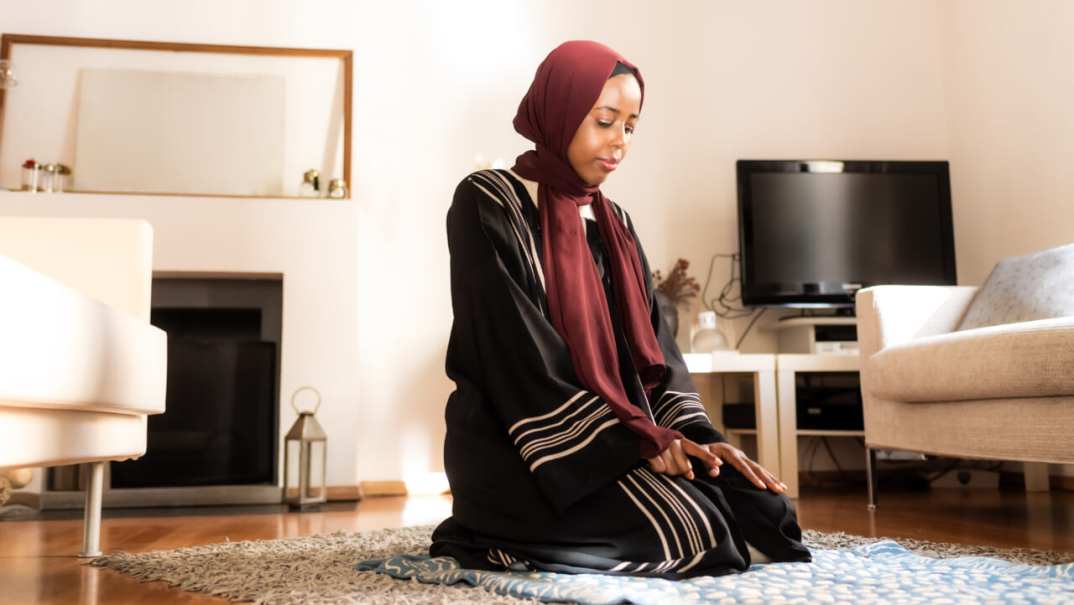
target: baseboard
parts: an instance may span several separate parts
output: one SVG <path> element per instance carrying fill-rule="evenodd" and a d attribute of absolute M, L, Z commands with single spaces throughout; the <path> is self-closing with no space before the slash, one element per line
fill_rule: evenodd
<path fill-rule="evenodd" d="M 361 501 L 364 496 L 361 485 L 348 485 L 346 486 L 328 486 L 326 490 L 326 499 L 329 501 Z"/>
<path fill-rule="evenodd" d="M 409 495 L 405 481 L 399 480 L 390 480 L 388 481 L 362 481 L 358 487 L 362 495 L 366 497 L 380 497 L 403 496 Z"/>
<path fill-rule="evenodd" d="M 799 475 L 799 485 L 806 487 L 828 486 L 837 481 L 846 480 L 865 483 L 866 477 L 864 470 L 849 470 L 845 471 L 831 470 L 821 470 L 811 472 L 801 471 Z M 1024 477 L 1022 472 L 1014 471 L 1001 471 L 999 475 L 999 487 L 1005 489 L 1024 489 Z M 1050 488 L 1053 490 L 1074 492 L 1074 476 L 1050 475 Z"/>
<path fill-rule="evenodd" d="M 326 500 L 331 502 L 342 501 L 360 501 L 365 495 L 361 485 L 354 485 L 352 486 L 326 486 Z M 297 495 L 297 488 L 289 488 L 287 491 L 287 496 L 292 498 Z"/>
<path fill-rule="evenodd" d="M 1001 471 L 999 479 L 1001 487 L 1019 488 L 1024 489 L 1025 483 L 1023 473 L 1015 471 Z M 1050 475 L 1049 486 L 1051 490 L 1074 492 L 1074 476 Z"/>
<path fill-rule="evenodd" d="M 41 509 L 41 497 L 39 493 L 33 492 L 24 492 L 16 491 L 11 493 L 11 497 L 6 504 L 13 505 L 21 505 L 36 509 Z"/>

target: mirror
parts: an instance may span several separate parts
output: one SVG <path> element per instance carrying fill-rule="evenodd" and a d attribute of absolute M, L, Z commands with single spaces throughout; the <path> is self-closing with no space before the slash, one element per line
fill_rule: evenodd
<path fill-rule="evenodd" d="M 0 189 L 125 194 L 290 198 L 349 198 L 351 189 L 351 147 L 352 51 L 211 45 L 4 34 L 0 43 L 0 60 L 6 61 L 7 86 L 0 87 Z"/>

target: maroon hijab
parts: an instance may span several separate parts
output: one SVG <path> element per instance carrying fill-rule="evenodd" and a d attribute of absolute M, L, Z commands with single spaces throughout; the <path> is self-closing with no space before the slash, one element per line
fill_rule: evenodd
<path fill-rule="evenodd" d="M 536 75 L 514 118 L 515 129 L 537 146 L 519 156 L 513 170 L 525 178 L 539 182 L 538 199 L 544 253 L 543 266 L 549 309 L 554 327 L 567 344 L 576 373 L 584 385 L 604 399 L 621 422 L 642 438 L 641 455 L 647 458 L 657 455 L 682 434 L 656 425 L 640 408 L 631 403 L 622 384 L 614 331 L 601 281 L 589 249 L 577 207 L 591 203 L 598 226 L 608 252 L 612 283 L 630 347 L 631 358 L 647 393 L 660 383 L 666 372 L 662 352 L 653 331 L 643 271 L 633 236 L 614 213 L 611 203 L 597 187 L 586 184 L 568 163 L 567 149 L 576 131 L 593 106 L 618 62 L 632 70 L 644 94 L 644 83 L 638 69 L 610 48 L 592 41 L 570 41 L 554 49 L 537 69 Z"/>

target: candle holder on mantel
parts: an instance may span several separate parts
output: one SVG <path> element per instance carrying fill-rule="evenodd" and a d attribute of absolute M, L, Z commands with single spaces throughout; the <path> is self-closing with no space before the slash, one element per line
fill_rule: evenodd
<path fill-rule="evenodd" d="M 312 386 L 303 386 L 295 391 L 291 398 L 291 406 L 299 416 L 285 437 L 285 446 L 283 498 L 291 510 L 305 511 L 318 509 L 326 500 L 326 466 L 327 458 L 326 435 L 323 429 L 314 416 L 321 403 L 321 394 Z M 311 391 L 317 398 L 312 410 L 300 410 L 296 403 L 297 396 L 304 391 Z M 318 483 L 313 483 L 313 462 L 320 458 L 320 477 Z M 291 469 L 292 450 L 297 450 L 297 476 L 293 476 Z"/>

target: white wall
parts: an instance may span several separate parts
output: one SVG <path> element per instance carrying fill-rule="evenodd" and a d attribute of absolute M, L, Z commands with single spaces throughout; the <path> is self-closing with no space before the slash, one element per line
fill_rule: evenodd
<path fill-rule="evenodd" d="M 737 250 L 733 160 L 751 157 L 951 159 L 956 181 L 956 245 L 963 279 L 984 276 L 979 267 L 990 253 L 971 214 L 978 203 L 1001 214 L 999 202 L 980 202 L 977 180 L 991 171 L 962 169 L 977 158 L 952 151 L 976 147 L 978 135 L 1003 140 L 1010 132 L 976 133 L 977 123 L 952 114 L 967 104 L 951 88 L 967 85 L 944 71 L 966 63 L 947 59 L 976 52 L 974 34 L 954 49 L 945 39 L 969 4 L 948 8 L 927 0 L 720 3 L 695 0 L 666 3 L 635 1 L 430 2 L 259 1 L 160 3 L 79 1 L 41 8 L 4 0 L 2 29 L 9 32 L 241 44 L 351 48 L 355 51 L 354 200 L 328 209 L 299 202 L 244 203 L 207 199 L 179 200 L 163 208 L 158 200 L 135 197 L 109 211 L 154 216 L 161 262 L 227 264 L 237 241 L 265 253 L 264 270 L 310 271 L 324 281 L 302 279 L 310 288 L 285 318 L 285 334 L 304 341 L 285 362 L 284 392 L 306 382 L 325 388 L 331 484 L 413 477 L 442 469 L 443 404 L 453 385 L 443 375 L 443 358 L 451 322 L 444 217 L 454 186 L 470 169 L 475 154 L 510 159 L 527 147 L 509 123 L 538 63 L 561 40 L 595 38 L 614 46 L 642 68 L 648 87 L 644 113 L 630 157 L 604 190 L 633 213 L 654 268 L 668 269 L 677 257 L 689 258 L 700 280 L 712 253 Z M 286 248 L 273 253 L 271 236 L 288 233 L 295 221 L 310 238 L 291 238 Z M 309 315 L 329 315 L 341 322 L 335 331 Z M 761 349 L 772 342 L 760 331 L 748 346 Z M 721 265 L 713 281 L 719 286 L 728 274 Z M 82 211 L 73 198 L 67 212 Z"/>
<path fill-rule="evenodd" d="M 997 260 L 1005 256 L 1023 254 L 1056 245 L 1074 242 L 1074 173 L 1070 164 L 1074 154 L 1074 71 L 1070 66 L 1074 52 L 1074 3 L 1058 0 L 1041 0 L 1015 3 L 998 0 L 944 2 L 942 14 L 951 136 L 953 201 L 960 282 L 981 284 Z"/>

